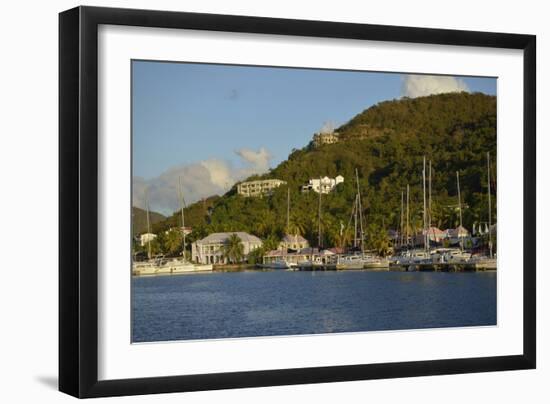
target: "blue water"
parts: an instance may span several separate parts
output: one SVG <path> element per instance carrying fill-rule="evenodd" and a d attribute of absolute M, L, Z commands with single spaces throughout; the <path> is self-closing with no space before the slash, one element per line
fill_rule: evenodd
<path fill-rule="evenodd" d="M 247 271 L 241 272 L 149 277 L 133 277 L 132 284 L 133 342 L 285 335 L 431 328 L 445 327 L 496 325 L 496 272 L 464 273 L 333 271 L 321 272 Z"/>

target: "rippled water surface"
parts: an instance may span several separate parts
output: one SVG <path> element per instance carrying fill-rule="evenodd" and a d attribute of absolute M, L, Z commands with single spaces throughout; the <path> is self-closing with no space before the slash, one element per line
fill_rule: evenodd
<path fill-rule="evenodd" d="M 133 342 L 307 334 L 468 326 L 496 325 L 496 273 L 462 273 L 331 271 L 323 272 L 248 271 L 241 272 L 149 277 L 133 277 L 132 282 Z"/>

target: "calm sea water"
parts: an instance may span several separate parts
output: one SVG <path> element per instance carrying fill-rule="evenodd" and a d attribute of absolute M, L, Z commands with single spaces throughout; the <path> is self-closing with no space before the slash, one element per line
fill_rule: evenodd
<path fill-rule="evenodd" d="M 264 336 L 411 329 L 445 327 L 496 325 L 496 272 L 483 273 L 377 272 L 354 271 L 300 272 L 273 271 L 269 272 L 248 271 L 242 272 L 132 278 L 133 342 Z"/>

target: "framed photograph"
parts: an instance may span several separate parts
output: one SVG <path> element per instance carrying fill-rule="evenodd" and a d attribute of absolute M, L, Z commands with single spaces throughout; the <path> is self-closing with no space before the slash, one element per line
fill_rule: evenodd
<path fill-rule="evenodd" d="M 80 7 L 59 14 L 60 255 L 59 280 L 59 390 L 79 398 L 526 369 L 536 368 L 535 205 L 536 38 L 530 35 L 478 32 L 191 13 Z"/>

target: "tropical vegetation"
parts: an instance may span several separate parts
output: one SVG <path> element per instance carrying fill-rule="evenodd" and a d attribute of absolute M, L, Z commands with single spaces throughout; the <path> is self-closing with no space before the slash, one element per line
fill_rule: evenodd
<path fill-rule="evenodd" d="M 491 156 L 491 172 L 492 216 L 496 218 L 496 97 L 482 94 L 465 92 L 435 95 L 413 99 L 405 98 L 380 103 L 362 112 L 336 130 L 339 134 L 339 142 L 315 147 L 311 143 L 300 149 L 294 149 L 286 160 L 266 173 L 248 179 L 277 178 L 288 182 L 264 197 L 248 198 L 238 195 L 236 185 L 223 196 L 215 196 L 190 205 L 185 210 L 186 224 L 194 228 L 189 241 L 199 239 L 212 232 L 246 231 L 267 240 L 278 241 L 286 233 L 303 235 L 313 245 L 317 245 L 319 221 L 318 212 L 319 196 L 316 192 L 303 193 L 299 190 L 310 178 L 344 176 L 345 181 L 321 199 L 321 245 L 345 247 L 352 244 L 351 212 L 357 191 L 355 173 L 357 168 L 363 208 L 366 247 L 382 254 L 389 250 L 388 229 L 400 229 L 402 194 L 410 184 L 410 234 L 415 233 L 422 228 L 423 191 L 422 184 L 422 167 L 424 155 L 432 168 L 432 225 L 442 228 L 454 228 L 459 224 L 456 172 L 460 175 L 463 225 L 470 230 L 474 224 L 485 223 L 488 217 L 486 152 Z M 179 212 L 153 225 L 153 230 L 157 233 L 179 225 Z M 287 186 L 290 190 L 290 215 L 287 227 Z M 230 251 L 234 261 L 239 256 L 233 245 Z M 173 245 L 162 240 L 167 248 Z"/>

